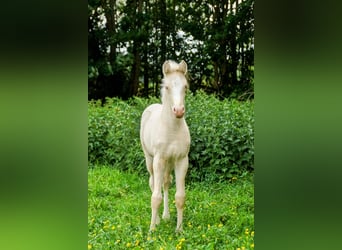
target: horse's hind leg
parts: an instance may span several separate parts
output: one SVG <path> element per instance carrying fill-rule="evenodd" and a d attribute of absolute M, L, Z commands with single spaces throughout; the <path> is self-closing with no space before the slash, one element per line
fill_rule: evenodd
<path fill-rule="evenodd" d="M 146 165 L 148 171 L 150 175 L 149 180 L 149 185 L 152 193 L 153 191 L 154 184 L 153 171 L 153 158 L 147 155 L 145 155 Z"/>

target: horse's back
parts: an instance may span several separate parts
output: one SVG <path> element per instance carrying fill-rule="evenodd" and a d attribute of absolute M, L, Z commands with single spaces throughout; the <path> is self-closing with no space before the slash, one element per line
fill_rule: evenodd
<path fill-rule="evenodd" d="M 152 117 L 156 115 L 156 113 L 161 112 L 162 106 L 161 104 L 153 104 L 149 106 L 144 110 L 144 111 L 142 115 L 141 122 L 141 130 L 144 131 L 144 129 L 147 123 L 149 123 L 150 120 L 154 118 Z"/>
<path fill-rule="evenodd" d="M 158 113 L 161 112 L 162 106 L 161 104 L 152 104 L 145 109 L 142 115 L 141 120 L 140 137 L 141 143 L 145 153 L 149 152 L 149 154 L 152 154 L 151 150 L 151 144 L 152 134 L 156 129 L 156 127 L 155 127 L 158 123 L 156 120 L 158 116 Z"/>
<path fill-rule="evenodd" d="M 147 107 L 144 111 L 142 115 L 142 119 L 147 118 L 149 117 L 151 113 L 156 111 L 157 110 L 161 110 L 162 106 L 161 104 L 157 103 L 156 104 L 152 104 Z"/>

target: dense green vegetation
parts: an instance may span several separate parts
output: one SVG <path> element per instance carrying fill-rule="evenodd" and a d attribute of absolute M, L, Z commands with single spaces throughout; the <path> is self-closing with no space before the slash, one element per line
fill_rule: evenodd
<path fill-rule="evenodd" d="M 208 95 L 202 92 L 195 94 L 189 93 L 186 98 L 186 106 L 187 110 L 186 117 L 192 139 L 189 157 L 190 167 L 187 178 L 194 181 L 222 181 L 231 179 L 234 175 L 240 175 L 246 171 L 251 171 L 255 168 L 253 164 L 254 158 L 254 101 L 246 101 L 242 102 L 227 99 L 220 101 L 212 95 Z M 157 98 L 145 99 L 136 97 L 127 101 L 116 98 L 107 98 L 107 102 L 102 106 L 100 101 L 90 101 L 88 108 L 89 125 L 88 134 L 88 158 L 90 167 L 100 163 L 114 166 L 119 169 L 146 175 L 147 173 L 139 138 L 140 118 L 143 111 L 150 103 L 160 102 Z"/>
<path fill-rule="evenodd" d="M 247 250 L 254 249 L 254 201 L 253 174 L 247 173 L 241 176 L 235 176 L 223 183 L 194 182 L 186 185 L 187 199 L 184 212 L 183 233 L 175 234 L 176 220 L 176 210 L 174 202 L 175 186 L 171 186 L 169 203 L 170 207 L 171 219 L 167 221 L 162 220 L 153 233 L 149 233 L 150 215 L 150 198 L 151 194 L 148 184 L 148 178 L 137 173 L 130 174 L 111 167 L 98 166 L 88 171 L 88 250 L 93 249 L 150 249 L 154 250 L 207 249 Z"/>
<path fill-rule="evenodd" d="M 175 185 L 170 185 L 170 205 L 171 221 L 161 221 L 155 232 L 149 232 L 150 216 L 150 201 L 151 193 L 144 158 L 139 139 L 140 119 L 143 111 L 149 104 L 161 102 L 156 98 L 145 98 L 135 97 L 125 101 L 118 98 L 107 98 L 106 102 L 92 101 L 88 103 L 88 157 L 89 162 L 88 179 L 88 249 L 155 249 L 159 250 L 202 249 L 217 249 L 240 250 L 254 249 L 254 189 L 253 185 L 254 137 L 254 101 L 238 101 L 234 99 L 226 99 L 220 100 L 199 90 L 196 94 L 189 92 L 186 97 L 186 118 L 192 138 L 189 159 L 190 166 L 187 177 L 186 187 L 187 199 L 184 212 L 183 233 L 175 234 L 176 210 L 174 202 Z"/>

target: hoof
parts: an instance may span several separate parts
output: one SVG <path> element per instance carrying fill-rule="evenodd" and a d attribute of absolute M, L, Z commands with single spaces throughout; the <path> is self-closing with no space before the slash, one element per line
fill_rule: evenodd
<path fill-rule="evenodd" d="M 162 218 L 165 220 L 169 220 L 170 218 L 170 214 L 169 213 L 167 214 L 163 214 Z"/>

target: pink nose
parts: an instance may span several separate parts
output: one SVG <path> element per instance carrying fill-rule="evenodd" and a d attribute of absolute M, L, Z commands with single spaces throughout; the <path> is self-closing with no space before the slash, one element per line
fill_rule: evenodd
<path fill-rule="evenodd" d="M 185 112 L 185 108 L 184 105 L 180 105 L 182 106 L 175 106 L 173 107 L 173 111 L 175 115 L 177 118 L 181 118 L 183 117 Z"/>

